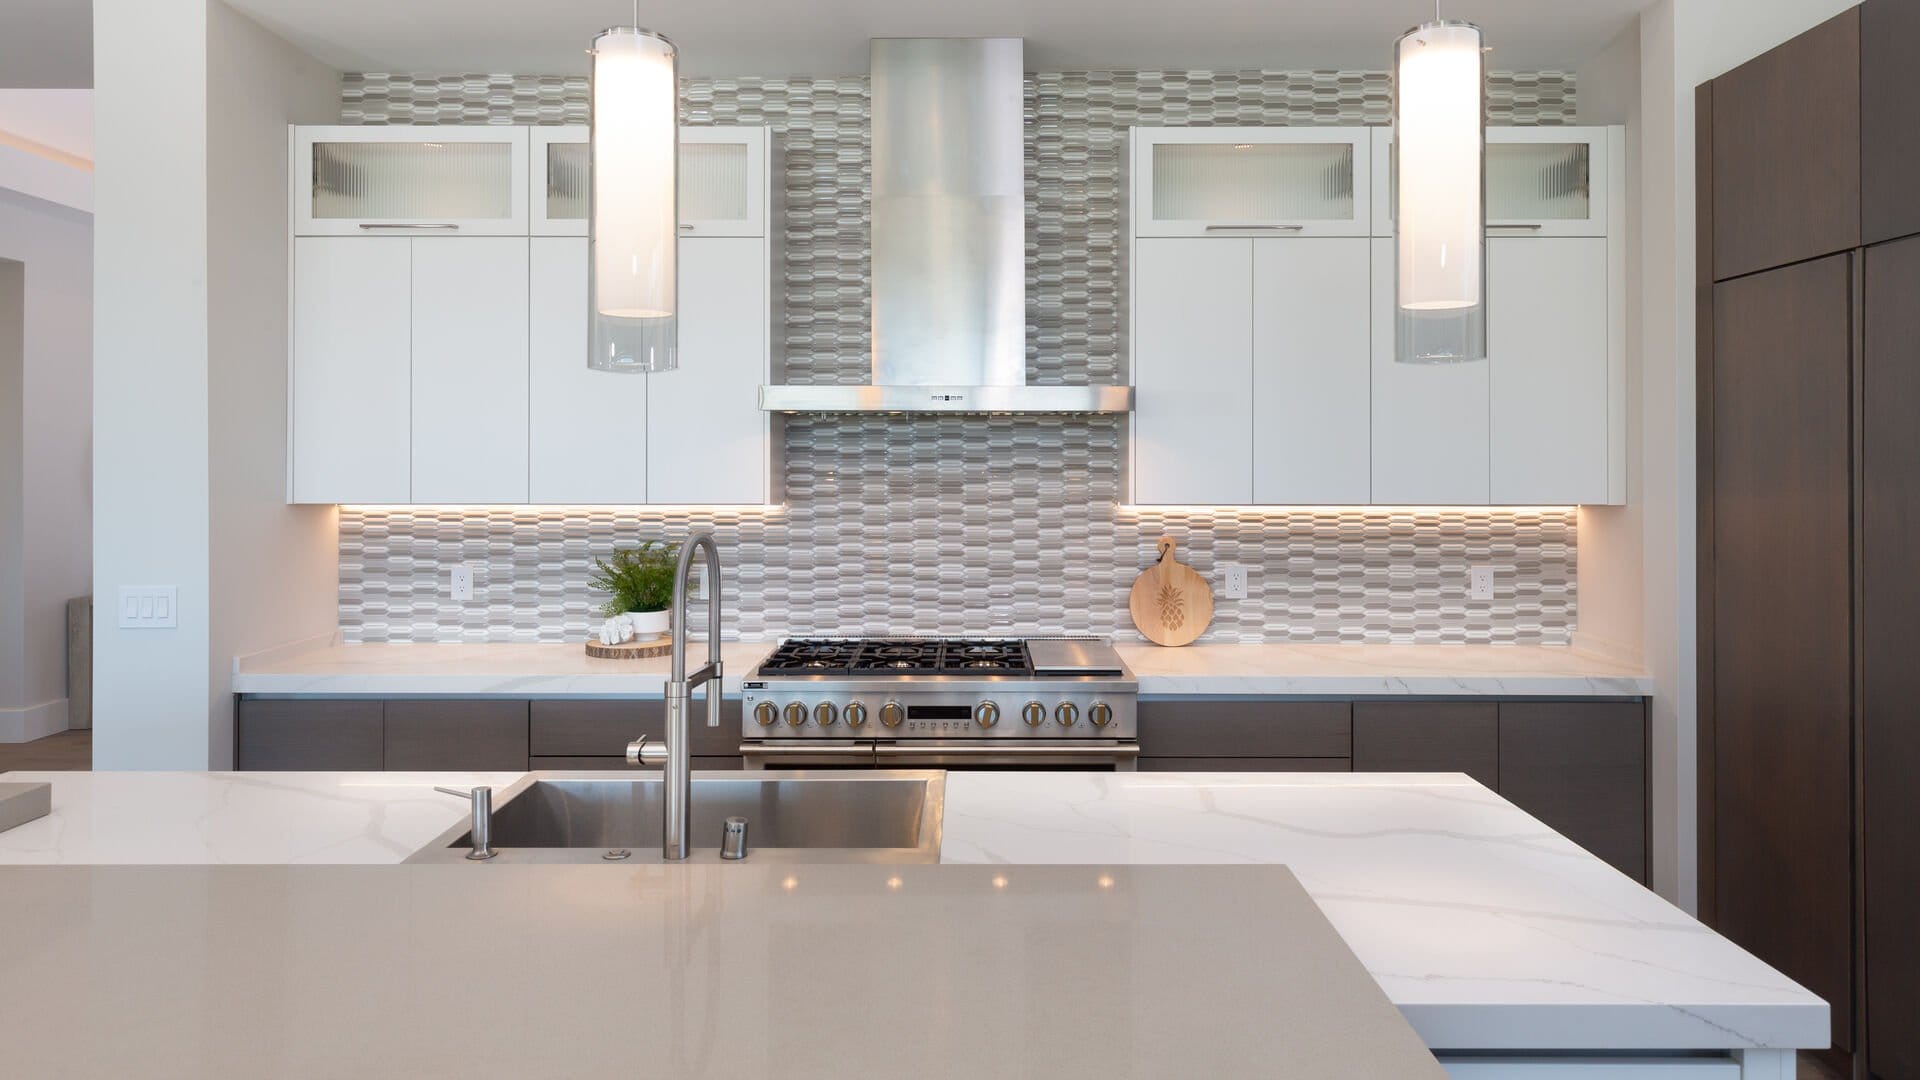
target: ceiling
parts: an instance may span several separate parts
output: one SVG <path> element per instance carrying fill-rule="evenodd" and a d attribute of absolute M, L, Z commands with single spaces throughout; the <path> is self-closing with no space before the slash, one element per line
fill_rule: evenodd
<path fill-rule="evenodd" d="M 0 0 L 0 86 L 11 88 L 83 88 L 92 86 L 91 0 Z"/>
<path fill-rule="evenodd" d="M 867 38 L 882 36 L 1019 36 L 1027 39 L 1027 65 L 1031 70 L 1384 68 L 1393 37 L 1433 12 L 1418 0 L 819 0 L 650 0 L 638 6 L 637 22 L 672 37 L 681 48 L 683 75 L 777 75 L 843 74 L 867 71 Z M 572 74 L 585 72 L 583 49 L 595 30 L 636 20 L 633 4 L 615 0 L 227 0 L 322 61 L 343 70 L 418 73 Z M 1448 0 L 1446 17 L 1472 19 L 1486 27 L 1495 69 L 1569 69 L 1589 60 L 1629 25 L 1645 0 Z"/>

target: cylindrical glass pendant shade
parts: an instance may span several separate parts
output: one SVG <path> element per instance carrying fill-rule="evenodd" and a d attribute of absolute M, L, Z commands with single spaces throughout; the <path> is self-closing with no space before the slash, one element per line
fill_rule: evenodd
<path fill-rule="evenodd" d="M 605 30 L 592 41 L 590 86 L 589 285 L 591 332 L 590 368 L 616 372 L 657 372 L 677 368 L 678 137 L 676 48 L 667 39 L 650 31 L 624 27 Z"/>
<path fill-rule="evenodd" d="M 1477 26 L 1459 21 L 1435 21 L 1406 32 L 1396 43 L 1394 71 L 1394 171 L 1397 277 L 1395 360 L 1406 363 L 1445 363 L 1478 360 L 1486 357 L 1484 274 L 1485 220 L 1483 35 Z"/>

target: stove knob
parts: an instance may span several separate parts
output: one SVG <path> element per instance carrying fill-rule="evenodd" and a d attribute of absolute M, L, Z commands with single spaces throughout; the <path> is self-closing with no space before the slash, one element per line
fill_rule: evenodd
<path fill-rule="evenodd" d="M 1072 727 L 1078 722 L 1079 710 L 1077 706 L 1069 702 L 1063 702 L 1057 707 L 1055 715 L 1057 721 L 1061 727 Z"/>
<path fill-rule="evenodd" d="M 1105 728 L 1113 721 L 1113 710 L 1107 703 L 1099 702 L 1090 706 L 1088 710 L 1088 721 L 1097 728 Z"/>
<path fill-rule="evenodd" d="M 1000 714 L 1000 708 L 996 703 L 989 701 L 978 703 L 974 710 L 974 717 L 980 728 L 991 729 L 997 725 Z"/>
<path fill-rule="evenodd" d="M 763 700 L 756 704 L 753 715 L 758 724 L 763 727 L 769 727 L 776 723 L 778 716 L 778 711 L 772 702 Z"/>
<path fill-rule="evenodd" d="M 801 726 L 806 722 L 807 712 L 805 706 L 798 702 L 791 702 L 785 708 L 784 713 L 787 724 L 795 729 Z"/>
<path fill-rule="evenodd" d="M 836 722 L 838 710 L 832 702 L 819 702 L 814 709 L 814 718 L 817 724 L 822 727 L 827 727 L 832 725 Z"/>
<path fill-rule="evenodd" d="M 1038 727 L 1045 722 L 1047 714 L 1045 707 L 1038 701 L 1030 701 L 1023 706 L 1021 712 L 1022 719 L 1030 727 Z"/>
<path fill-rule="evenodd" d="M 887 728 L 896 728 L 905 720 L 905 709 L 896 702 L 890 701 L 881 706 L 879 716 L 881 721 Z"/>
<path fill-rule="evenodd" d="M 845 719 L 850 728 L 858 728 L 863 727 L 867 720 L 867 707 L 858 701 L 847 704 L 844 711 Z"/>

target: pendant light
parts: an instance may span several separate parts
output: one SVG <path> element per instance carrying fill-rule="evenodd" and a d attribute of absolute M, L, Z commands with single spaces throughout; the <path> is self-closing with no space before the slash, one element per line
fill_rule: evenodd
<path fill-rule="evenodd" d="M 678 119 L 676 47 L 661 34 L 634 27 L 615 27 L 595 36 L 590 51 L 589 289 L 591 325 L 589 367 L 604 371 L 638 373 L 668 371 L 677 368 Z"/>
<path fill-rule="evenodd" d="M 1394 177 L 1397 268 L 1395 359 L 1402 363 L 1426 364 L 1474 361 L 1486 358 L 1484 274 L 1485 214 L 1484 149 L 1485 80 L 1483 34 L 1473 23 L 1440 19 L 1436 3 L 1435 19 L 1411 29 L 1396 41 L 1394 61 Z"/>

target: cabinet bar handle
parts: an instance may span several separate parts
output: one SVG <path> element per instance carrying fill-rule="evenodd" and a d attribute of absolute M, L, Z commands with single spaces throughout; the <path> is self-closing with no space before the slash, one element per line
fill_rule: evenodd
<path fill-rule="evenodd" d="M 451 223 L 363 223 L 358 224 L 359 229 L 368 230 L 391 229 L 412 230 L 459 230 L 459 225 Z"/>
<path fill-rule="evenodd" d="M 1306 226 L 1299 224 L 1211 224 L 1204 226 L 1204 231 L 1223 231 L 1264 230 L 1297 232 L 1303 230 Z"/>
<path fill-rule="evenodd" d="M 1545 225 L 1538 223 L 1530 224 L 1493 224 L 1486 226 L 1489 231 L 1498 230 L 1539 231 L 1543 229 Z"/>
<path fill-rule="evenodd" d="M 695 226 L 691 224 L 680 224 L 678 227 L 679 231 L 684 232 L 692 232 L 695 230 Z"/>

